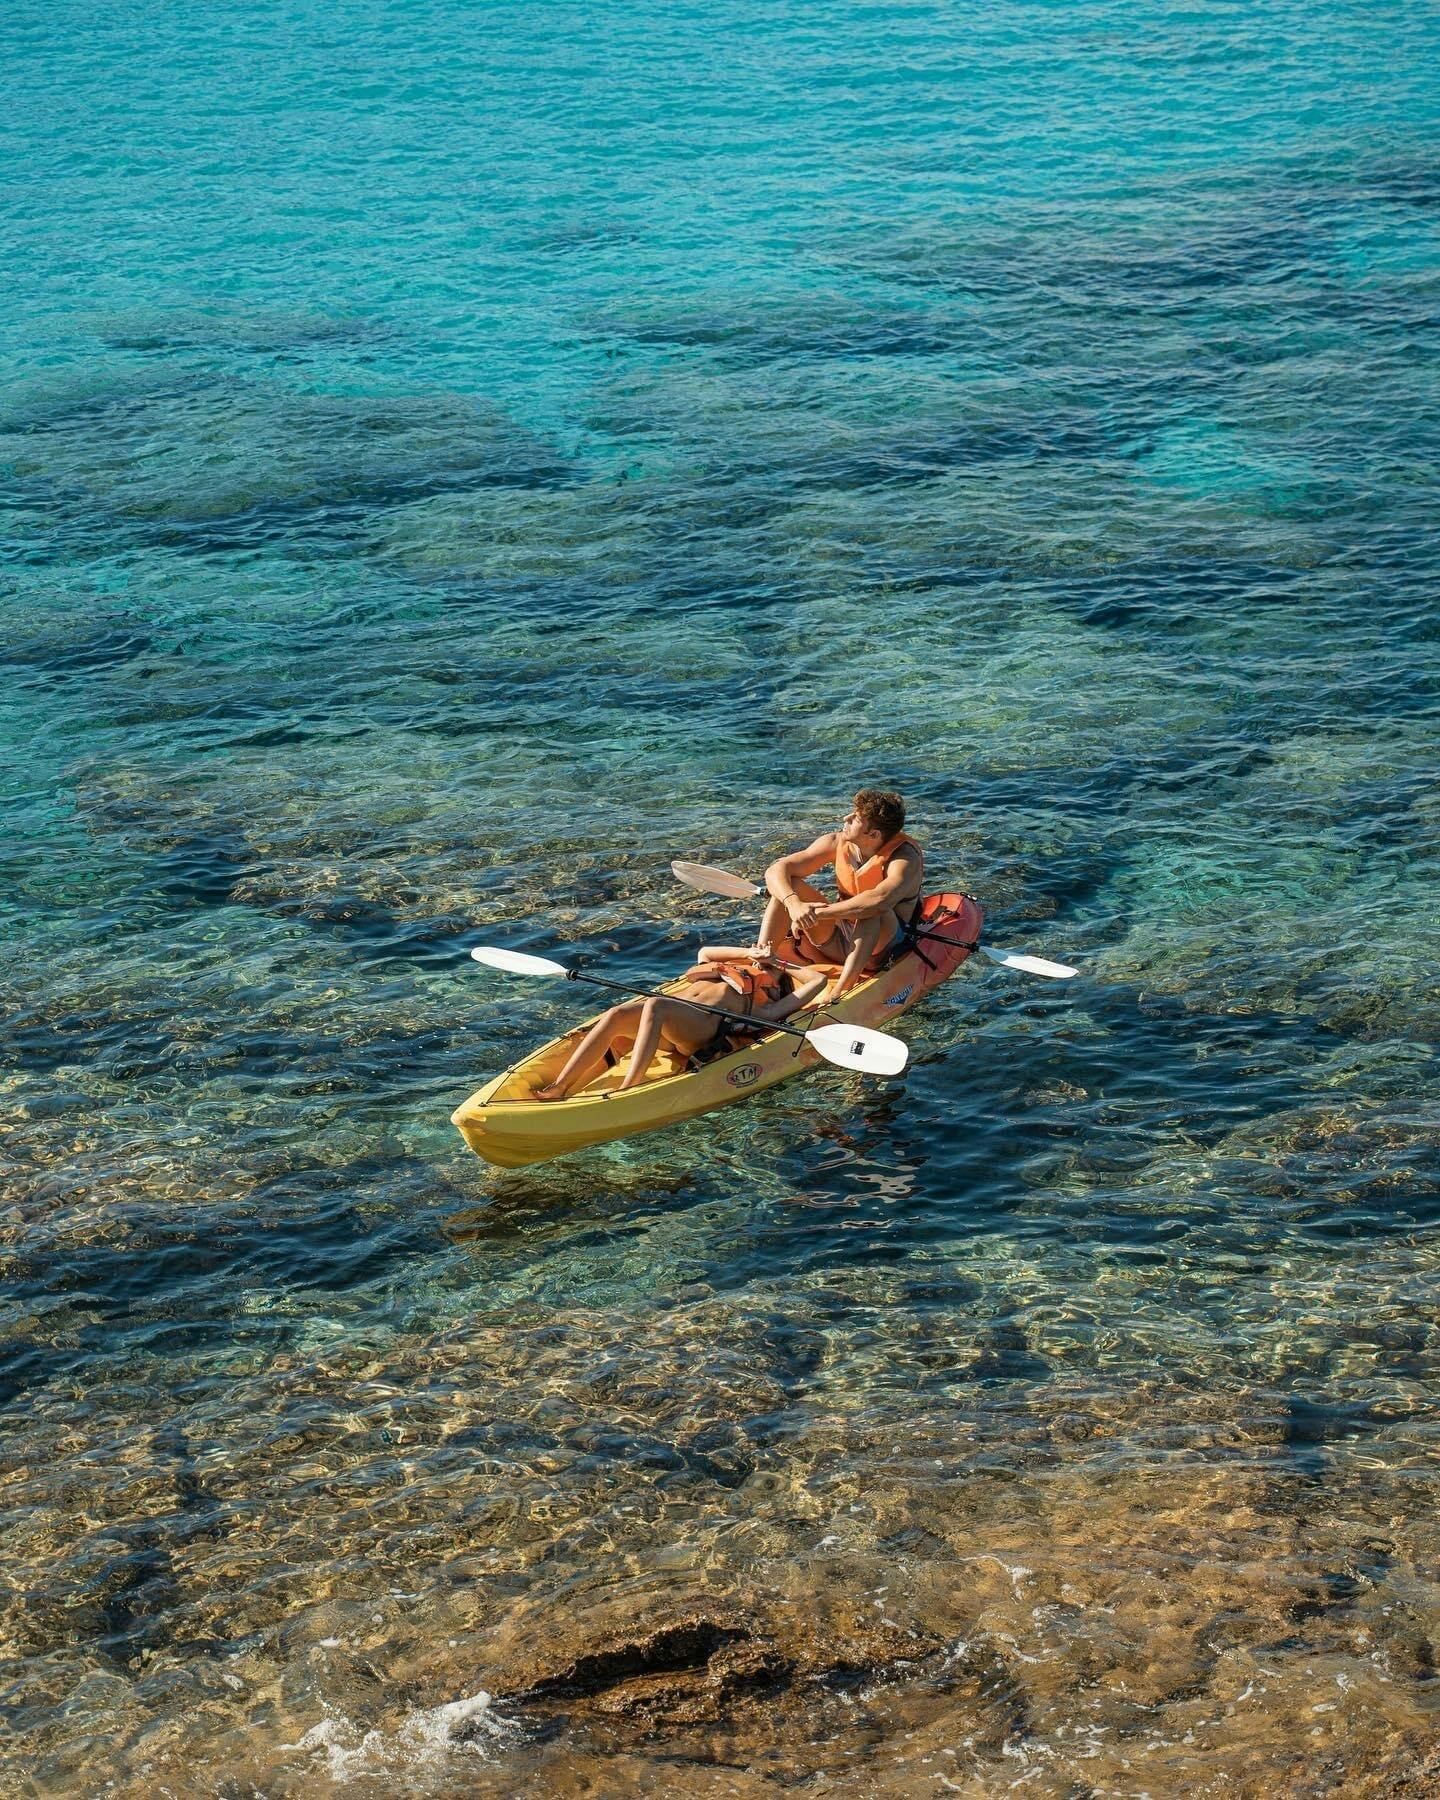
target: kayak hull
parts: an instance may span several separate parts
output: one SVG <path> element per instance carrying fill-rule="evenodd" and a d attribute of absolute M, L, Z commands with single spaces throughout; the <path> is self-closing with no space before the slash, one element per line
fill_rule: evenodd
<path fill-rule="evenodd" d="M 538 1050 L 483 1086 L 457 1109 L 451 1119 L 472 1151 L 496 1167 L 515 1169 L 677 1123 L 748 1097 L 819 1064 L 823 1060 L 811 1046 L 785 1032 L 772 1032 L 695 1069 L 681 1067 L 666 1052 L 656 1059 L 657 1076 L 622 1094 L 614 1090 L 626 1071 L 625 1059 L 568 1100 L 544 1102 L 531 1099 L 534 1088 L 553 1078 L 593 1018 Z M 930 895 L 922 902 L 921 922 L 928 935 L 878 974 L 860 983 L 834 1008 L 826 1008 L 817 1022 L 840 1021 L 883 1029 L 955 972 L 972 953 L 984 921 L 980 908 L 969 895 Z"/>

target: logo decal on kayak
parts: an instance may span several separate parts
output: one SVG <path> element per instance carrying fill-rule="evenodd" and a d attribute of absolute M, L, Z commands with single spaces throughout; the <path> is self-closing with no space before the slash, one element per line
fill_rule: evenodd
<path fill-rule="evenodd" d="M 914 990 L 913 983 L 887 997 L 884 1003 L 887 1006 L 899 1006 L 909 999 Z"/>
<path fill-rule="evenodd" d="M 748 1087 L 757 1080 L 761 1072 L 760 1065 L 756 1063 L 747 1063 L 738 1067 L 727 1076 L 728 1085 L 738 1088 Z"/>

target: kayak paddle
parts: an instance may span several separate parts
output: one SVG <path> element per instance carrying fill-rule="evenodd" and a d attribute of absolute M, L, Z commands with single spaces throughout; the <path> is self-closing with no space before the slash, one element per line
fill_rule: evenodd
<path fill-rule="evenodd" d="M 763 891 L 757 884 L 723 869 L 681 860 L 671 862 L 672 871 L 680 881 L 701 891 L 736 899 L 758 897 Z M 1055 979 L 1070 979 L 1079 972 L 1073 967 L 1026 954 L 997 950 L 983 943 L 975 947 L 993 963 L 1012 970 Z M 921 937 L 938 935 L 921 930 L 914 934 Z"/>
<path fill-rule="evenodd" d="M 687 999 L 683 1004 L 727 1020 L 755 1027 L 766 1034 L 776 1030 L 805 1040 L 827 1061 L 841 1067 L 875 1075 L 897 1075 L 907 1066 L 908 1046 L 898 1038 L 864 1026 L 836 1023 L 806 1029 L 783 1023 L 771 1023 Z M 585 973 L 552 960 L 522 952 L 477 945 L 469 954 L 482 965 L 517 975 L 566 978 L 635 997 L 666 997 Z"/>
<path fill-rule="evenodd" d="M 672 873 L 682 882 L 703 891 L 731 898 L 751 898 L 759 896 L 763 890 L 755 883 L 725 870 L 710 866 L 676 859 L 671 864 Z"/>

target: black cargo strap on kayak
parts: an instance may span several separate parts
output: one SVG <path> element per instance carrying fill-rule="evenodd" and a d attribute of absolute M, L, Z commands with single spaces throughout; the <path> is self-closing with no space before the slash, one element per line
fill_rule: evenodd
<path fill-rule="evenodd" d="M 915 910 L 909 923 L 902 927 L 903 934 L 891 956 L 887 957 L 884 967 L 889 967 L 903 954 L 913 951 L 927 967 L 933 970 L 939 965 L 924 953 L 920 940 L 927 938 L 938 940 L 971 953 L 979 949 L 979 942 L 958 942 L 941 932 L 927 929 L 919 923 L 921 901 L 917 901 Z M 947 908 L 939 917 L 943 920 L 959 918 L 959 913 Z M 968 893 L 962 893 L 961 898 L 979 904 L 977 897 Z"/>
<path fill-rule="evenodd" d="M 927 967 L 933 970 L 936 966 L 924 952 L 919 943 L 920 930 L 918 922 L 923 901 L 923 896 L 916 898 L 909 922 L 902 922 L 899 933 L 878 969 L 877 974 L 893 966 L 903 955 L 915 953 Z"/>
<path fill-rule="evenodd" d="M 801 1007 L 795 1017 L 805 1014 L 809 1014 L 809 1022 L 805 1029 L 807 1031 L 814 1028 L 822 1018 L 828 1016 L 833 1023 L 841 1024 L 849 1022 L 841 1019 L 826 1003 L 816 1007 Z M 790 1060 L 795 1060 L 806 1046 L 803 1038 L 797 1044 Z"/>

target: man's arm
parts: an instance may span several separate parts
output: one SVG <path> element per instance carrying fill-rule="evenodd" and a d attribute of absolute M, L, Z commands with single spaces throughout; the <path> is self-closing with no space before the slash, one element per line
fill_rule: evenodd
<path fill-rule="evenodd" d="M 816 873 L 833 861 L 836 853 L 838 833 L 829 832 L 818 838 L 807 848 L 782 857 L 768 867 L 765 874 L 766 888 L 774 901 L 784 906 L 792 930 L 802 929 L 814 916 L 817 901 L 795 894 L 793 882 Z"/>
<path fill-rule="evenodd" d="M 795 879 L 806 878 L 824 868 L 834 859 L 838 834 L 832 831 L 819 837 L 805 849 L 788 854 L 776 860 L 765 870 L 765 885 L 771 896 L 783 904 L 794 898 L 792 883 Z"/>

